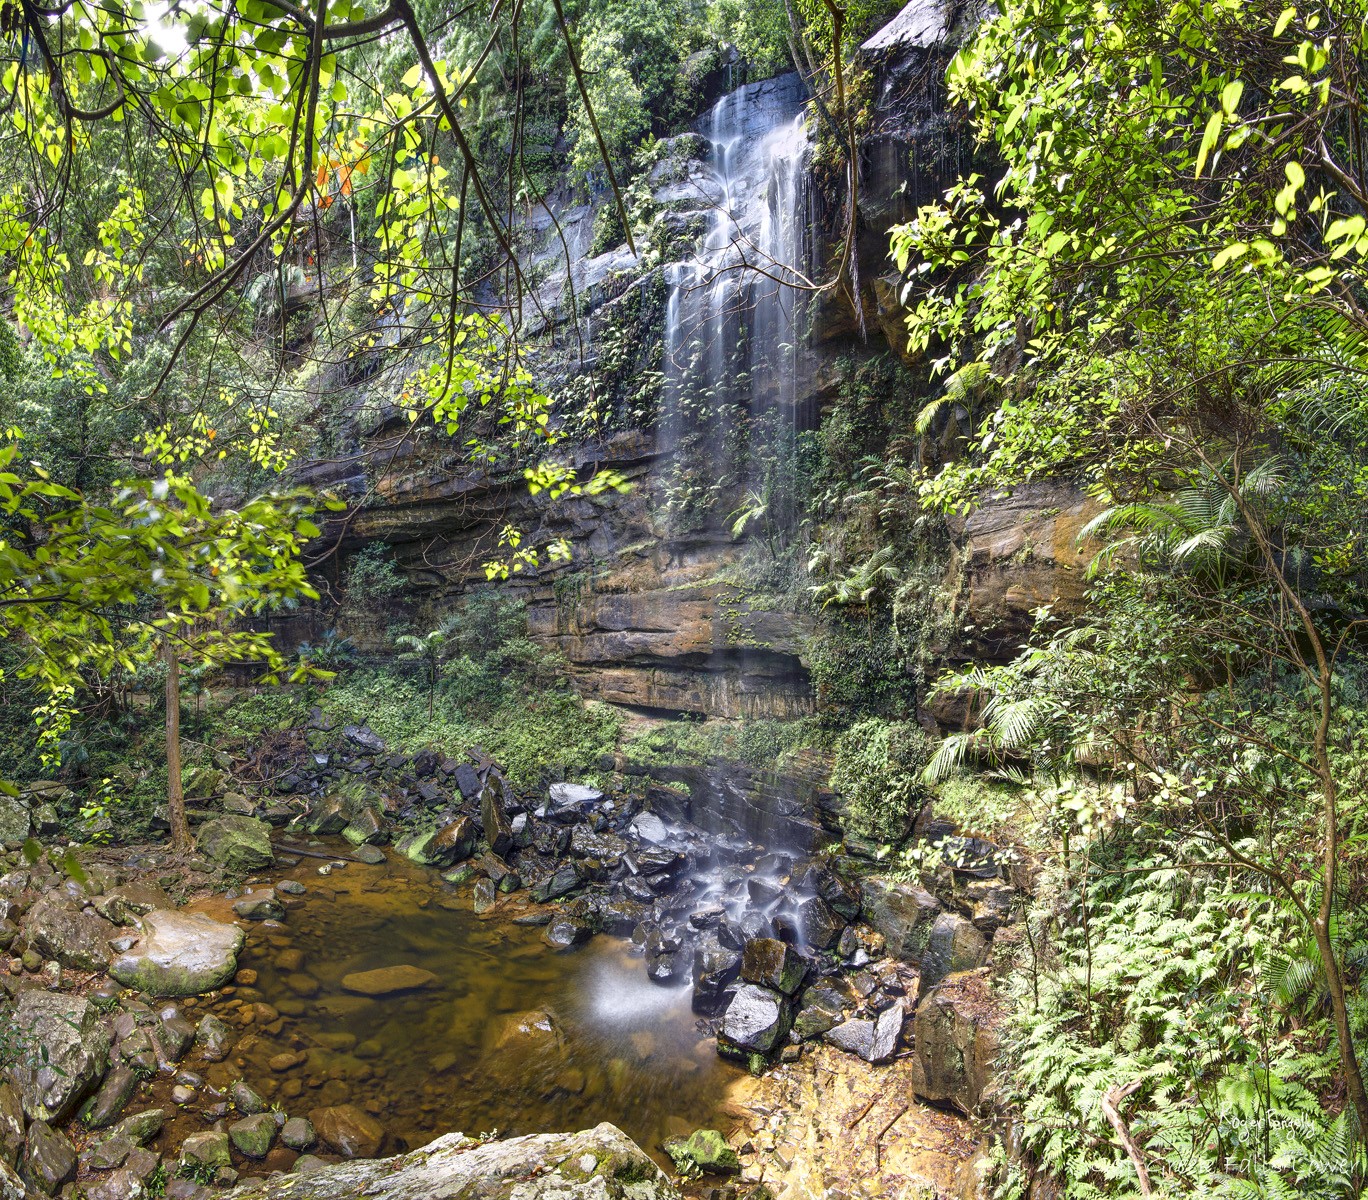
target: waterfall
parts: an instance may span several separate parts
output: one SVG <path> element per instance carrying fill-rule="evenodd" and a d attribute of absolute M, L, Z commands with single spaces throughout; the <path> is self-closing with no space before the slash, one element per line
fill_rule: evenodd
<path fill-rule="evenodd" d="M 793 427 L 805 281 L 810 277 L 806 172 L 809 145 L 803 87 L 796 74 L 741 87 L 720 99 L 695 127 L 708 143 L 708 206 L 698 248 L 691 258 L 667 267 L 664 404 L 657 436 L 669 466 L 668 507 L 680 529 L 698 528 L 728 516 L 730 506 L 766 489 L 765 466 L 773 457 L 775 439 Z M 768 523 L 792 518 L 776 493 Z"/>

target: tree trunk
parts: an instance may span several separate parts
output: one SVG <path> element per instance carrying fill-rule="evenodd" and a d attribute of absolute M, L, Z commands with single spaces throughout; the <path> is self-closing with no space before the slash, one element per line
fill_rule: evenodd
<path fill-rule="evenodd" d="M 180 695 L 179 662 L 172 640 L 167 636 L 163 643 L 163 654 L 166 666 L 165 697 L 166 707 L 165 724 L 166 756 L 168 776 L 167 785 L 167 809 L 173 848 L 180 853 L 187 852 L 192 846 L 184 799 L 180 743 Z"/>

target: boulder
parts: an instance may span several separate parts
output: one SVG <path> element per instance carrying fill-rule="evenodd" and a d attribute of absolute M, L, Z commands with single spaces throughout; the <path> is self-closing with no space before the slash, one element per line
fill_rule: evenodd
<path fill-rule="evenodd" d="M 25 1119 L 21 1099 L 10 1083 L 0 1083 L 0 1160 L 10 1166 L 15 1166 L 23 1149 L 25 1137 Z"/>
<path fill-rule="evenodd" d="M 932 925 L 926 948 L 920 963 L 919 996 L 925 996 L 931 987 L 950 974 L 977 969 L 987 961 L 988 942 L 969 920 L 955 913 L 941 913 Z"/>
<path fill-rule="evenodd" d="M 492 853 L 501 858 L 508 854 L 514 847 L 514 837 L 509 816 L 506 810 L 502 794 L 503 788 L 502 781 L 491 777 L 484 787 L 480 801 L 484 837 Z"/>
<path fill-rule="evenodd" d="M 343 977 L 342 985 L 345 990 L 367 996 L 378 997 L 429 988 L 437 984 L 437 976 L 428 970 L 405 964 L 351 973 Z"/>
<path fill-rule="evenodd" d="M 80 1117 L 86 1127 L 92 1129 L 104 1128 L 117 1122 L 136 1089 L 139 1077 L 127 1064 L 119 1064 L 110 1069 L 99 1089 L 81 1108 Z"/>
<path fill-rule="evenodd" d="M 444 1135 L 414 1153 L 386 1160 L 332 1165 L 303 1174 L 297 1171 L 268 1179 L 250 1180 L 227 1194 L 227 1200 L 351 1200 L 363 1194 L 371 1200 L 449 1200 L 477 1196 L 484 1200 L 678 1200 L 678 1193 L 654 1162 L 617 1128 L 604 1122 L 592 1130 L 571 1134 L 542 1134 L 481 1143 L 457 1133 Z"/>
<path fill-rule="evenodd" d="M 195 1042 L 202 1058 L 209 1062 L 219 1062 L 226 1058 L 232 1043 L 233 1037 L 231 1030 L 221 1019 L 212 1014 L 205 1014 L 197 1027 L 195 1035 Z"/>
<path fill-rule="evenodd" d="M 216 921 L 204 915 L 173 910 L 152 910 L 140 919 L 142 935 L 130 949 L 114 958 L 108 972 L 122 984 L 159 997 L 176 997 L 200 994 L 225 984 L 236 970 L 237 956 L 244 942 L 243 932 L 235 926 Z"/>
<path fill-rule="evenodd" d="M 940 903 L 932 894 L 909 883 L 878 877 L 868 877 L 861 882 L 861 911 L 865 920 L 884 937 L 888 954 L 905 962 L 919 962 L 926 949 L 932 926 L 941 910 Z"/>
<path fill-rule="evenodd" d="M 204 1174 L 212 1175 L 218 1168 L 231 1166 L 230 1136 L 225 1132 L 211 1130 L 189 1135 L 181 1146 L 180 1161 L 186 1174 L 198 1177 Z"/>
<path fill-rule="evenodd" d="M 779 992 L 753 984 L 746 984 L 735 993 L 724 1017 L 718 1041 L 719 1053 L 745 1056 L 751 1053 L 768 1054 L 787 1036 L 791 1023 L 791 1009 L 788 997 Z"/>
<path fill-rule="evenodd" d="M 11 848 L 20 846 L 29 837 L 31 830 L 31 820 L 28 808 L 20 799 L 6 795 L 0 795 L 0 843 Z"/>
<path fill-rule="evenodd" d="M 369 754 L 382 754 L 386 748 L 385 742 L 367 725 L 362 725 L 348 725 L 343 727 L 342 734 L 352 745 Z"/>
<path fill-rule="evenodd" d="M 106 969 L 110 956 L 110 940 L 118 935 L 118 928 L 100 916 L 82 911 L 61 892 L 48 892 L 40 898 L 29 913 L 25 926 L 30 945 L 45 957 L 75 970 L 98 973 Z"/>
<path fill-rule="evenodd" d="M 9 1068 L 9 1078 L 18 1093 L 25 1113 L 34 1121 L 59 1122 L 74 1113 L 80 1102 L 104 1074 L 108 1064 L 112 1036 L 96 1008 L 83 997 L 32 990 L 21 993 L 14 1012 L 14 1025 L 31 1039 L 33 1045 L 44 1049 L 41 1060 L 35 1055 Z"/>
<path fill-rule="evenodd" d="M 316 1144 L 317 1136 L 312 1123 L 305 1118 L 299 1117 L 291 1117 L 284 1124 L 280 1131 L 280 1140 L 283 1145 L 293 1150 L 300 1151 L 308 1150 Z"/>
<path fill-rule="evenodd" d="M 913 1090 L 924 1099 L 938 1103 L 949 1102 L 967 1115 L 974 1113 L 992 1080 L 994 1060 L 998 1049 L 999 1007 L 981 971 L 952 974 L 935 986 L 919 1003 L 912 1023 L 915 1054 Z"/>
<path fill-rule="evenodd" d="M 799 934 L 805 944 L 815 950 L 826 950 L 836 945 L 846 924 L 845 920 L 838 916 L 820 895 L 812 895 L 801 899 L 795 904 L 795 917 Z"/>
<path fill-rule="evenodd" d="M 347 1158 L 374 1158 L 384 1141 L 385 1131 L 381 1124 L 357 1106 L 351 1103 L 312 1110 L 310 1119 L 320 1139 L 335 1152 Z"/>
<path fill-rule="evenodd" d="M 478 836 L 474 821 L 468 816 L 462 815 L 435 832 L 428 851 L 432 865 L 447 867 L 472 855 L 477 845 Z"/>
<path fill-rule="evenodd" d="M 204 823 L 197 832 L 196 847 L 208 858 L 231 871 L 246 873 L 262 870 L 271 866 L 274 860 L 269 823 L 254 818 L 235 815 L 225 815 Z"/>
<path fill-rule="evenodd" d="M 693 991 L 692 1002 L 693 1011 L 706 1015 L 715 1015 L 727 1004 L 726 990 L 736 977 L 742 963 L 742 955 L 734 949 L 722 945 L 715 932 L 710 932 L 695 943 L 692 968 Z"/>
<path fill-rule="evenodd" d="M 265 1158 L 275 1139 L 277 1128 L 276 1119 L 274 1113 L 264 1112 L 245 1117 L 229 1125 L 227 1131 L 232 1145 L 240 1152 L 250 1158 L 257 1159 Z"/>
<path fill-rule="evenodd" d="M 842 1022 L 843 1018 L 843 1006 L 841 997 L 834 989 L 823 987 L 810 987 L 804 992 L 801 1006 L 794 1020 L 793 1031 L 800 1040 L 807 1040 L 821 1035 Z"/>
<path fill-rule="evenodd" d="M 593 929 L 583 921 L 567 916 L 557 916 L 550 921 L 543 932 L 543 942 L 555 949 L 568 949 L 581 944 L 591 939 L 593 935 Z"/>
<path fill-rule="evenodd" d="M 353 858 L 364 864 L 371 865 L 380 865 L 386 861 L 385 853 L 378 847 L 372 844 L 362 844 L 353 851 Z"/>
<path fill-rule="evenodd" d="M 786 995 L 793 995 L 801 985 L 806 972 L 806 962 L 789 944 L 774 938 L 754 938 L 746 942 L 740 969 L 741 976 L 745 981 L 778 991 Z"/>
<path fill-rule="evenodd" d="M 842 1022 L 826 1032 L 825 1037 L 828 1042 L 871 1063 L 885 1062 L 896 1053 L 904 1022 L 904 1012 L 901 1003 L 895 1003 L 873 1020 L 853 1019 Z"/>
<path fill-rule="evenodd" d="M 654 813 L 642 812 L 633 819 L 630 826 L 631 832 L 639 839 L 645 842 L 656 844 L 664 843 L 669 837 L 669 831 L 663 820 Z"/>
<path fill-rule="evenodd" d="M 267 889 L 260 892 L 250 893 L 233 903 L 233 911 L 240 918 L 252 921 L 281 920 L 285 918 L 285 909 L 276 896 L 274 889 Z"/>
<path fill-rule="evenodd" d="M 48 1195 L 56 1195 L 68 1181 L 75 1177 L 77 1165 L 77 1155 L 71 1143 L 63 1133 L 50 1127 L 44 1120 L 34 1120 L 29 1127 L 26 1145 L 19 1169 L 21 1177 L 31 1187 Z"/>
<path fill-rule="evenodd" d="M 691 1134 L 687 1139 L 673 1139 L 665 1144 L 665 1148 L 681 1171 L 691 1174 L 728 1175 L 741 1173 L 739 1157 L 720 1132 L 710 1129 L 700 1129 Z"/>
<path fill-rule="evenodd" d="M 542 903 L 565 896 L 576 889 L 580 884 L 579 871 L 573 862 L 560 863 L 555 870 L 540 881 L 532 889 L 532 897 L 537 903 Z"/>
<path fill-rule="evenodd" d="M 160 1109 L 147 1109 L 126 1117 L 103 1136 L 110 1138 L 116 1137 L 123 1138 L 138 1146 L 145 1145 L 160 1133 L 166 1119 L 166 1113 Z"/>
<path fill-rule="evenodd" d="M 343 833 L 350 824 L 347 803 L 344 798 L 333 795 L 321 798 L 311 805 L 304 823 L 305 827 L 310 833 L 320 836 L 329 836 Z"/>

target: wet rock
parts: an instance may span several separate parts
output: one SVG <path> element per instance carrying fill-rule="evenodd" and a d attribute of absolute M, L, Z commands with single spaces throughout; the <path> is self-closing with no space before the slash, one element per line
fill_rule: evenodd
<path fill-rule="evenodd" d="M 825 863 L 814 862 L 807 865 L 795 881 L 800 891 L 810 891 L 821 897 L 838 916 L 849 922 L 858 918 L 861 911 L 861 895 L 858 889 L 845 881 Z"/>
<path fill-rule="evenodd" d="M 651 982 L 659 984 L 669 984 L 681 975 L 687 960 L 682 963 L 679 951 L 665 951 L 655 954 L 648 954 L 646 965 L 646 975 Z"/>
<path fill-rule="evenodd" d="M 740 969 L 741 977 L 749 983 L 760 985 L 788 995 L 794 994 L 801 985 L 806 972 L 806 963 L 793 947 L 775 938 L 754 938 L 746 942 Z"/>
<path fill-rule="evenodd" d="M 211 1130 L 190 1135 L 181 1146 L 180 1161 L 185 1173 L 197 1178 L 214 1173 L 218 1168 L 231 1166 L 230 1136 L 225 1132 Z"/>
<path fill-rule="evenodd" d="M 603 799 L 603 793 L 598 789 L 591 786 L 564 782 L 550 784 L 548 803 L 545 807 L 545 815 L 555 822 L 572 823 L 580 819 L 588 807 L 596 804 Z"/>
<path fill-rule="evenodd" d="M 158 997 L 178 997 L 198 994 L 221 986 L 233 975 L 245 935 L 236 926 L 215 921 L 205 915 L 174 910 L 152 910 L 140 918 L 141 936 L 130 950 L 115 957 L 109 968 L 110 975 L 125 985 Z"/>
<path fill-rule="evenodd" d="M 629 934 L 631 930 L 650 916 L 650 909 L 640 901 L 626 896 L 604 898 L 599 908 L 601 928 L 606 932 L 622 936 Z"/>
<path fill-rule="evenodd" d="M 901 1003 L 895 1003 L 885 1010 L 874 1020 L 853 1019 L 845 1021 L 826 1032 L 825 1039 L 830 1043 L 871 1063 L 888 1061 L 896 1053 L 904 1022 L 904 1014 Z"/>
<path fill-rule="evenodd" d="M 263 1097 L 253 1088 L 244 1081 L 239 1080 L 234 1082 L 229 1090 L 229 1096 L 235 1108 L 245 1115 L 253 1115 L 265 1113 L 269 1107 Z"/>
<path fill-rule="evenodd" d="M 320 1139 L 335 1152 L 347 1158 L 374 1158 L 384 1141 L 385 1132 L 380 1123 L 355 1105 L 344 1104 L 314 1110 L 310 1115 L 310 1119 Z"/>
<path fill-rule="evenodd" d="M 285 916 L 285 909 L 277 898 L 273 889 L 269 889 L 263 892 L 252 893 L 233 903 L 233 910 L 236 915 L 246 920 L 254 921 L 283 920 Z"/>
<path fill-rule="evenodd" d="M 885 938 L 887 953 L 905 962 L 919 962 L 926 950 L 932 927 L 941 910 L 940 902 L 929 893 L 908 883 L 870 876 L 861 882 L 861 910 L 865 920 Z"/>
<path fill-rule="evenodd" d="M 43 1059 L 12 1065 L 8 1073 L 27 1115 L 33 1120 L 60 1121 L 71 1115 L 107 1068 L 111 1043 L 110 1032 L 95 1007 L 82 997 L 38 991 L 26 991 L 20 994 L 14 1013 L 14 1024 L 45 1050 Z"/>
<path fill-rule="evenodd" d="M 355 848 L 352 855 L 359 862 L 369 865 L 379 865 L 387 861 L 384 852 L 377 846 L 370 844 L 364 844 Z"/>
<path fill-rule="evenodd" d="M 479 777 L 474 768 L 467 764 L 459 764 L 456 769 L 454 775 L 454 782 L 461 795 L 467 802 L 476 800 L 479 795 L 481 788 Z"/>
<path fill-rule="evenodd" d="M 726 990 L 736 978 L 741 966 L 742 955 L 734 949 L 722 945 L 714 932 L 699 940 L 694 949 L 692 969 L 693 989 L 692 1003 L 693 1011 L 706 1015 L 715 1015 L 724 1009 L 728 1001 Z"/>
<path fill-rule="evenodd" d="M 20 1161 L 19 1172 L 24 1181 L 33 1188 L 48 1195 L 56 1195 L 65 1183 L 74 1178 L 77 1166 L 77 1156 L 71 1143 L 62 1132 L 52 1129 L 44 1120 L 35 1120 L 29 1125 L 24 1153 Z"/>
<path fill-rule="evenodd" d="M 201 1020 L 196 1030 L 195 1042 L 201 1056 L 208 1062 L 219 1062 L 226 1058 L 232 1043 L 232 1034 L 228 1026 L 218 1017 L 212 1014 L 206 1014 Z"/>
<path fill-rule="evenodd" d="M 264 1112 L 244 1118 L 229 1125 L 227 1132 L 232 1145 L 243 1154 L 250 1158 L 257 1159 L 265 1158 L 273 1143 L 277 1132 L 277 1125 L 274 1113 Z"/>
<path fill-rule="evenodd" d="M 614 834 L 605 832 L 595 832 L 586 825 L 578 825 L 573 830 L 570 846 L 570 853 L 578 858 L 609 865 L 617 865 L 629 848 L 627 842 Z"/>
<path fill-rule="evenodd" d="M 247 873 L 268 868 L 273 862 L 273 852 L 270 841 L 270 826 L 264 821 L 244 816 L 226 815 L 204 823 L 197 832 L 196 845 L 200 852 L 213 861 L 232 871 Z"/>
<path fill-rule="evenodd" d="M 510 820 L 504 802 L 502 781 L 491 777 L 482 790 L 480 802 L 484 838 L 493 854 L 502 858 L 514 848 L 514 838 Z"/>
<path fill-rule="evenodd" d="M 630 825 L 631 833 L 642 841 L 654 844 L 659 844 L 669 840 L 669 831 L 663 820 L 652 812 L 642 812 L 633 819 Z"/>
<path fill-rule="evenodd" d="M 924 1099 L 934 1102 L 949 1102 L 967 1115 L 972 1115 L 993 1080 L 993 1065 L 998 1049 L 998 1005 L 981 971 L 950 975 L 933 988 L 919 1003 L 912 1021 L 916 1068 L 913 1078 L 913 1091 Z"/>
<path fill-rule="evenodd" d="M 126 1064 L 119 1064 L 110 1069 L 96 1094 L 80 1110 L 80 1119 L 89 1129 L 100 1129 L 114 1124 L 119 1118 L 136 1090 L 138 1078 L 135 1072 Z"/>
<path fill-rule="evenodd" d="M 801 1007 L 794 1020 L 793 1033 L 802 1040 L 812 1039 L 830 1030 L 843 1021 L 843 1005 L 840 995 L 834 989 L 813 987 L 804 992 Z"/>
<path fill-rule="evenodd" d="M 441 867 L 448 867 L 456 862 L 471 856 L 476 848 L 478 836 L 474 821 L 469 817 L 463 815 L 445 825 L 434 834 L 429 844 L 427 853 L 432 864 Z"/>
<path fill-rule="evenodd" d="M 368 725 L 347 725 L 343 727 L 342 734 L 352 745 L 365 752 L 372 755 L 383 754 L 386 749 L 386 743 Z"/>
<path fill-rule="evenodd" d="M 593 937 L 593 930 L 587 923 L 565 916 L 552 918 L 543 934 L 543 942 L 556 949 L 566 949 L 585 943 Z"/>
<path fill-rule="evenodd" d="M 799 900 L 795 906 L 795 917 L 800 937 L 805 944 L 817 950 L 824 950 L 835 946 L 846 924 L 820 896 L 812 895 Z"/>
<path fill-rule="evenodd" d="M 25 1136 L 25 1119 L 21 1100 L 15 1089 L 8 1083 L 0 1083 L 0 1160 L 12 1167 L 17 1163 L 23 1148 Z M 3 1200 L 3 1191 L 0 1191 L 0 1200 Z"/>
<path fill-rule="evenodd" d="M 681 1171 L 690 1174 L 727 1175 L 740 1173 L 741 1168 L 738 1156 L 719 1131 L 708 1129 L 695 1130 L 687 1139 L 673 1139 L 665 1144 L 665 1148 Z"/>
<path fill-rule="evenodd" d="M 493 908 L 497 901 L 497 892 L 494 882 L 488 878 L 484 878 L 477 881 L 473 889 L 473 909 L 477 915 L 481 915 Z"/>
<path fill-rule="evenodd" d="M 342 835 L 347 842 L 356 847 L 363 845 L 379 843 L 388 839 L 389 834 L 383 817 L 375 808 L 367 806 L 353 809 L 351 821 L 342 831 Z"/>
<path fill-rule="evenodd" d="M 109 940 L 118 935 L 118 929 L 110 922 L 92 913 L 84 913 L 75 904 L 56 893 L 46 893 L 32 908 L 25 923 L 25 929 L 31 946 L 48 959 L 75 970 L 97 972 L 104 970 L 110 958 Z"/>
<path fill-rule="evenodd" d="M 166 1116 L 163 1110 L 154 1108 L 141 1111 L 124 1118 L 103 1136 L 124 1138 L 138 1146 L 145 1145 L 159 1134 L 165 1122 Z"/>
<path fill-rule="evenodd" d="M 300 1172 L 301 1158 L 292 1173 L 272 1179 L 246 1181 L 227 1200 L 350 1200 L 362 1194 L 374 1200 L 443 1200 L 477 1196 L 490 1200 L 674 1200 L 677 1193 L 654 1162 L 617 1128 L 605 1123 L 591 1130 L 570 1134 L 542 1134 L 481 1143 L 455 1133 L 442 1136 L 418 1151 L 397 1158 L 361 1163 L 346 1163 Z"/>
<path fill-rule="evenodd" d="M 342 833 L 349 825 L 348 806 L 343 798 L 336 796 L 328 796 L 318 800 L 311 805 L 304 823 L 306 828 L 310 833 L 320 836 L 330 836 Z"/>
<path fill-rule="evenodd" d="M 172 1006 L 160 1014 L 160 1019 L 157 1025 L 153 1027 L 153 1036 L 163 1060 L 172 1063 L 180 1061 L 188 1050 L 195 1037 L 195 1028 Z"/>
<path fill-rule="evenodd" d="M 293 1150 L 304 1151 L 314 1146 L 317 1140 L 317 1135 L 311 1122 L 303 1117 L 292 1117 L 286 1121 L 280 1132 L 280 1139 L 283 1145 Z"/>
<path fill-rule="evenodd" d="M 536 884 L 532 890 L 532 898 L 539 903 L 545 903 L 569 894 L 580 885 L 580 876 L 576 865 L 570 861 L 561 864 L 549 875 Z"/>
<path fill-rule="evenodd" d="M 955 913 L 941 913 L 932 925 L 925 952 L 921 958 L 919 994 L 923 996 L 938 982 L 952 973 L 974 970 L 987 960 L 988 948 L 986 940 L 970 921 Z"/>
<path fill-rule="evenodd" d="M 285 879 L 278 882 L 275 886 L 275 890 L 279 893 L 294 896 L 299 896 L 305 894 L 306 890 L 306 886 L 301 882 L 291 879 Z"/>
<path fill-rule="evenodd" d="M 122 1165 L 135 1148 L 132 1142 L 123 1137 L 109 1137 L 94 1143 L 81 1152 L 79 1159 L 80 1166 L 95 1171 L 106 1171 L 115 1169 Z"/>
<path fill-rule="evenodd" d="M 753 984 L 745 984 L 735 993 L 724 1017 L 718 1043 L 719 1052 L 744 1056 L 752 1052 L 768 1055 L 787 1035 L 791 1024 L 791 1010 L 787 995 Z"/>
<path fill-rule="evenodd" d="M 971 921 L 977 929 L 987 937 L 991 937 L 1000 927 L 1012 921 L 1015 893 L 1009 885 L 993 880 L 973 880 L 967 884 L 964 890 L 965 896 L 971 907 Z"/>
<path fill-rule="evenodd" d="M 429 988 L 437 984 L 437 976 L 430 971 L 406 964 L 351 973 L 343 977 L 342 985 L 345 990 L 365 996 L 380 997 Z"/>

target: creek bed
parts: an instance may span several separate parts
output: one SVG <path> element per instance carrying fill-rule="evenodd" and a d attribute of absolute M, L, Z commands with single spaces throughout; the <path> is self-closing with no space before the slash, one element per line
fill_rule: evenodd
<path fill-rule="evenodd" d="M 697 1026 L 688 987 L 664 988 L 647 980 L 641 960 L 619 939 L 601 936 L 573 951 L 554 951 L 542 941 L 540 928 L 511 920 L 529 909 L 512 901 L 482 918 L 472 911 L 469 884 L 451 888 L 429 871 L 392 855 L 382 866 L 351 864 L 320 877 L 317 860 L 306 860 L 281 876 L 304 882 L 307 890 L 282 923 L 251 924 L 239 966 L 257 974 L 251 986 L 236 986 L 190 1010 L 216 1013 L 243 1033 L 227 1060 L 206 1071 L 210 1083 L 221 1087 L 238 1075 L 291 1116 L 347 1102 L 368 1110 L 387 1130 L 386 1152 L 417 1146 L 444 1132 L 519 1134 L 580 1129 L 611 1120 L 661 1161 L 663 1139 L 718 1123 L 729 1087 L 741 1073 L 717 1057 L 713 1040 Z M 432 974 L 427 987 L 377 996 L 360 995 L 342 982 L 349 975 L 404 965 Z M 194 1114 L 182 1112 L 175 1123 L 187 1134 Z"/>

